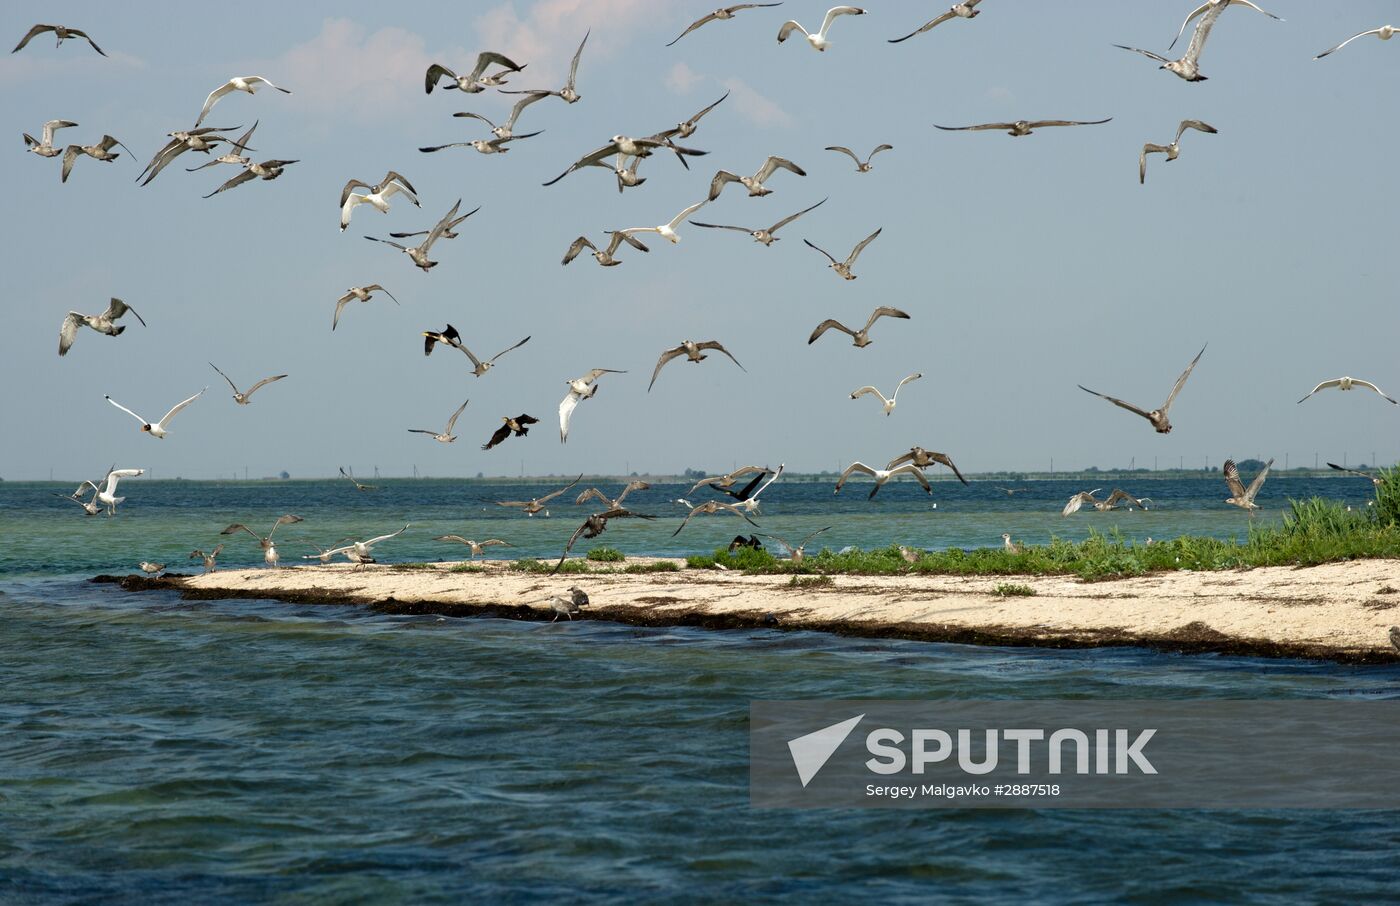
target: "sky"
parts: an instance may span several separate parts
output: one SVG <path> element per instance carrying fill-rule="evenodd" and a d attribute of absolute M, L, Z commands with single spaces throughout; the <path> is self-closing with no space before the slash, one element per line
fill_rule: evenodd
<path fill-rule="evenodd" d="M 1400 70 L 1400 47 L 1367 37 L 1318 62 L 1312 56 L 1394 13 L 1390 3 L 1266 0 L 1281 23 L 1236 5 L 1221 15 L 1200 62 L 1209 81 L 1190 85 L 1114 43 L 1165 51 L 1190 2 L 1079 0 L 1073 4 L 985 0 L 975 21 L 955 20 L 895 45 L 943 5 L 870 1 L 867 16 L 838 18 L 826 53 L 773 38 L 786 17 L 817 28 L 826 7 L 796 0 L 707 25 L 665 48 L 712 1 L 546 0 L 489 4 L 291 3 L 269 19 L 212 6 L 151 2 L 137 16 L 108 3 L 64 3 L 61 23 L 86 29 L 109 55 L 46 35 L 0 60 L 0 105 L 15 142 L 3 221 L 7 319 L 0 343 L 0 478 L 95 477 L 109 465 L 147 468 L 154 477 L 323 476 L 350 465 L 359 473 L 449 476 L 706 471 L 752 462 L 810 471 L 886 461 L 914 444 L 949 453 L 964 471 L 1218 464 L 1227 457 L 1394 463 L 1400 456 L 1400 409 L 1363 390 L 1298 400 L 1320 380 L 1353 374 L 1400 394 L 1394 252 L 1400 184 L 1392 174 L 1400 124 L 1378 100 Z M 578 71 L 579 104 L 546 99 L 523 112 L 516 131 L 545 130 L 502 156 L 416 148 L 484 136 L 485 124 L 451 116 L 466 109 L 501 119 L 516 97 L 421 88 L 430 62 L 468 70 L 477 51 L 496 50 L 527 66 L 510 87 L 559 88 L 579 39 L 593 29 Z M 766 197 L 750 198 L 736 185 L 694 216 L 707 222 L 761 227 L 828 197 L 766 249 L 739 233 L 682 226 L 677 246 L 649 236 L 649 254 L 624 250 L 620 267 L 558 263 L 574 236 L 664 222 L 704 196 L 717 168 L 752 174 L 769 153 L 794 160 L 808 175 L 778 172 Z M 292 91 L 225 96 L 206 124 L 257 127 L 254 158 L 298 159 L 280 178 L 201 198 L 236 172 L 187 152 L 144 188 L 133 180 L 172 130 L 191 127 L 208 92 L 232 76 L 258 74 Z M 609 173 L 593 168 L 541 186 L 614 134 L 649 135 L 686 118 L 729 91 L 685 144 L 711 152 L 684 170 L 670 154 L 643 162 L 644 185 L 619 194 Z M 136 153 L 108 164 L 83 157 L 60 185 L 60 161 L 23 153 L 20 136 L 57 117 L 79 122 L 58 139 L 87 144 L 110 132 Z M 431 251 L 440 264 L 426 275 L 394 249 L 361 238 L 429 227 L 457 200 L 481 211 Z M 387 215 L 362 205 L 341 234 L 337 201 L 346 179 L 375 182 L 393 168 L 418 188 L 421 210 L 398 198 Z M 83 330 L 68 357 L 56 356 L 57 330 L 67 310 L 100 313 L 116 295 L 145 317 L 116 339 Z M 1152 409 L 1203 344 L 1209 347 L 1171 412 L 1171 435 L 1080 390 L 1078 383 Z M 478 356 L 532 338 L 480 379 L 452 349 L 423 357 L 421 333 L 451 322 Z M 568 444 L 559 443 L 556 412 L 567 380 L 595 367 L 618 368 L 575 413 Z M 809 347 L 809 332 L 828 316 L 858 326 L 877 305 L 897 305 L 913 318 L 878 321 L 864 350 L 834 331 Z M 1107 118 L 1107 125 L 1042 130 L 1028 137 L 933 128 L 1005 120 Z M 720 339 L 746 370 L 721 357 L 669 364 L 646 392 L 658 354 L 685 339 Z M 1141 144 L 1169 142 L 1184 117 L 1213 123 L 1218 135 L 1186 134 L 1178 161 L 1149 158 L 1146 186 L 1136 179 Z M 149 418 L 208 386 L 159 441 L 102 399 L 105 393 Z M 55 22 L 51 2 L 9 2 L 0 23 L 17 41 L 34 22 Z M 526 412 L 542 420 L 528 436 L 480 450 L 503 416 Z M 332 333 L 334 302 L 348 287 L 377 282 L 399 299 L 350 304 Z M 244 386 L 273 373 L 291 375 L 237 407 L 211 361 Z M 803 238 L 841 257 L 880 226 L 846 283 Z M 869 383 L 886 391 L 914 371 L 892 416 L 850 391 Z M 848 145 L 861 153 L 890 142 L 866 175 L 824 145 Z M 439 428 L 466 398 L 454 445 L 406 431 Z"/>

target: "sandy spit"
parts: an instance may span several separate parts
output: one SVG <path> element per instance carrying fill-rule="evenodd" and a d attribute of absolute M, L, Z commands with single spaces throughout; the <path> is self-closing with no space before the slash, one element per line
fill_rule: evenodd
<path fill-rule="evenodd" d="M 302 603 L 358 603 L 388 612 L 495 616 L 537 620 L 555 617 L 545 599 L 578 584 L 593 602 L 580 619 L 607 619 L 635 625 L 684 625 L 717 628 L 760 627 L 979 644 L 1075 647 L 1138 645 L 1185 652 L 1208 652 L 1375 663 L 1400 661 L 1400 653 L 1389 643 L 1388 628 L 1400 622 L 1400 560 L 1365 560 L 1301 568 L 1275 567 L 1219 572 L 1180 572 L 1089 583 L 1069 577 L 833 576 L 830 585 L 791 587 L 789 576 L 745 576 L 734 572 L 687 570 L 648 574 L 601 573 L 549 576 L 511 571 L 505 561 L 477 561 L 483 572 L 451 572 L 452 562 L 415 567 L 322 565 L 277 569 L 224 570 L 208 575 L 159 578 L 102 576 L 95 581 L 118 582 L 130 590 L 175 588 L 191 599 L 258 597 Z M 1035 596 L 999 597 L 993 590 L 1003 582 L 1031 587 Z M 629 557 L 628 564 L 655 560 Z"/>

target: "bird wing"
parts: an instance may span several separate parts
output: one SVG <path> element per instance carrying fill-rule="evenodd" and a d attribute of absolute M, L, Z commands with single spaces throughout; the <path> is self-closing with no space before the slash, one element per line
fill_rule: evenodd
<path fill-rule="evenodd" d="M 590 488 L 579 494 L 575 501 L 575 505 L 581 505 L 590 500 L 594 499 L 598 499 L 606 503 L 613 502 L 597 488 Z"/>
<path fill-rule="evenodd" d="M 1299 404 L 1321 390 L 1326 389 L 1340 385 L 1340 379 L 1333 379 L 1321 382 L 1317 385 L 1304 397 L 1298 401 Z"/>
<path fill-rule="evenodd" d="M 1180 39 L 1186 28 L 1194 19 L 1206 11 L 1210 6 L 1210 0 L 1202 4 L 1193 10 L 1184 20 L 1180 27 L 1177 35 L 1169 45 L 1170 51 Z"/>
<path fill-rule="evenodd" d="M 235 394 L 240 393 L 237 387 L 228 376 L 210 362 L 211 367 L 225 379 Z"/>
<path fill-rule="evenodd" d="M 696 343 L 698 349 L 713 349 L 723 353 L 733 361 L 742 370 L 746 372 L 746 370 L 730 352 L 721 344 L 718 341 L 712 340 Z"/>
<path fill-rule="evenodd" d="M 937 462 L 946 466 L 952 470 L 957 478 L 965 485 L 969 484 L 948 455 L 936 452 L 929 452 L 929 456 L 932 461 Z"/>
<path fill-rule="evenodd" d="M 620 150 L 615 142 L 610 142 L 600 148 L 581 157 L 556 178 L 542 184 L 546 186 L 550 186 L 562 179 L 570 173 L 576 170 L 602 160 L 619 152 Z"/>
<path fill-rule="evenodd" d="M 886 467 L 886 471 L 891 470 L 902 463 L 913 460 L 915 456 L 915 452 L 911 449 L 910 451 L 890 461 Z"/>
<path fill-rule="evenodd" d="M 352 190 L 358 187 L 362 187 L 373 192 L 375 187 L 357 179 L 350 179 L 344 186 L 340 199 L 340 204 L 342 208 L 342 220 L 347 222 L 349 214 L 345 207 L 350 198 Z"/>
<path fill-rule="evenodd" d="M 911 319 L 910 315 L 896 308 L 885 306 L 880 306 L 874 310 L 865 325 L 864 330 L 868 331 L 877 319 L 881 317 L 889 317 L 903 319 Z"/>
<path fill-rule="evenodd" d="M 671 47 L 686 35 L 713 20 L 717 18 L 716 12 L 711 12 L 690 24 L 677 38 L 664 46 Z"/>
<path fill-rule="evenodd" d="M 934 123 L 935 128 L 945 131 L 983 131 L 992 130 L 1001 131 L 1013 129 L 1016 124 L 1009 122 L 1002 123 L 998 122 L 973 125 L 961 127 L 950 127 L 944 126 Z"/>
<path fill-rule="evenodd" d="M 338 324 L 338 320 L 344 308 L 348 303 L 354 297 L 354 293 L 348 293 L 337 300 L 335 311 L 333 315 L 333 331 Z"/>
<path fill-rule="evenodd" d="M 1245 498 L 1245 490 L 1236 463 L 1232 460 L 1226 460 L 1223 466 L 1222 472 L 1232 497 L 1238 500 Z"/>
<path fill-rule="evenodd" d="M 489 360 L 488 361 L 493 363 L 503 355 L 520 347 L 530 340 L 531 336 L 528 336 L 523 339 L 512 346 L 498 353 Z"/>
<path fill-rule="evenodd" d="M 830 530 L 833 526 L 828 526 L 810 533 L 803 538 L 799 545 L 800 548 L 805 548 L 806 544 L 814 538 L 823 533 Z"/>
<path fill-rule="evenodd" d="M 69 144 L 65 150 L 62 163 L 61 182 L 65 183 L 70 173 L 77 156 L 82 152 L 81 146 Z"/>
<path fill-rule="evenodd" d="M 507 128 L 513 128 L 522 110 L 526 107 L 546 97 L 551 96 L 552 92 L 542 91 L 534 91 L 526 94 L 513 106 L 509 117 L 506 122 Z"/>
<path fill-rule="evenodd" d="M 907 383 L 922 378 L 922 373 L 914 373 L 907 376 L 900 381 L 896 387 L 895 394 L 897 395 L 899 389 L 903 387 Z"/>
<path fill-rule="evenodd" d="M 1032 129 L 1048 127 L 1102 124 L 1111 121 L 1112 117 L 1094 121 L 1043 120 L 1039 121 L 1033 121 L 1028 124 L 1028 129 Z"/>
<path fill-rule="evenodd" d="M 1233 0 L 1211 0 L 1211 5 L 1203 15 L 1196 27 L 1183 59 L 1194 62 L 1198 60 L 1211 31 L 1216 21 Z"/>
<path fill-rule="evenodd" d="M 850 14 L 859 15 L 865 12 L 863 9 L 852 6 L 837 6 L 828 10 L 824 18 L 818 34 L 825 36 L 835 19 L 840 16 Z"/>
<path fill-rule="evenodd" d="M 425 78 L 425 91 L 430 94 L 443 75 L 455 80 L 457 76 L 447 67 L 434 63 L 427 68 Z"/>
<path fill-rule="evenodd" d="M 748 498 L 740 498 L 743 499 L 757 499 L 767 488 L 770 485 L 780 477 L 785 469 L 785 463 L 780 463 L 779 469 L 772 473 L 764 484 Z M 758 476 L 761 479 L 763 475 Z"/>
<path fill-rule="evenodd" d="M 899 43 L 914 36 L 928 31 L 940 24 L 954 18 L 956 14 L 949 10 L 929 21 L 914 31 L 900 38 L 893 39 L 889 39 L 887 43 Z"/>
<path fill-rule="evenodd" d="M 173 139 L 151 160 L 143 174 L 146 178 L 141 182 L 142 186 L 148 185 L 162 169 L 180 154 L 190 148 L 183 140 Z"/>
<path fill-rule="evenodd" d="M 858 257 L 868 244 L 881 234 L 882 228 L 878 228 L 874 232 L 857 244 L 844 263 L 848 267 L 852 266 Z"/>
<path fill-rule="evenodd" d="M 709 112 L 719 105 L 729 96 L 730 92 L 727 90 L 725 94 L 716 101 L 703 108 L 685 122 L 688 124 L 694 126 Z"/>
<path fill-rule="evenodd" d="M 669 227 L 673 230 L 688 217 L 696 211 L 708 203 L 709 199 L 702 199 L 702 200 L 684 209 L 670 221 Z"/>
<path fill-rule="evenodd" d="M 843 485 L 853 473 L 858 472 L 875 477 L 877 474 L 876 470 L 859 461 L 855 461 L 848 466 L 841 474 L 836 485 L 835 491 L 839 492 Z"/>
<path fill-rule="evenodd" d="M 1370 389 L 1389 401 L 1395 404 L 1397 401 L 1386 394 L 1376 385 L 1368 381 L 1353 378 L 1353 385 Z"/>
<path fill-rule="evenodd" d="M 239 530 L 245 531 L 256 539 L 261 543 L 262 537 L 257 534 L 245 525 L 241 523 L 235 523 L 230 525 L 220 531 L 220 535 L 232 534 Z"/>
<path fill-rule="evenodd" d="M 742 488 L 738 491 L 734 491 L 726 488 L 721 490 L 730 497 L 742 501 L 748 500 L 754 495 L 754 491 L 757 486 L 764 478 L 764 474 L 760 473 L 753 478 Z"/>
<path fill-rule="evenodd" d="M 200 397 L 208 389 L 206 387 L 196 394 L 180 402 L 170 409 L 160 420 L 160 424 L 164 426 L 177 414 L 192 402 Z"/>
<path fill-rule="evenodd" d="M 466 400 L 452 415 L 449 419 L 446 425 L 446 429 L 444 433 L 451 435 L 458 418 L 467 406 L 469 400 Z"/>
<path fill-rule="evenodd" d="M 488 450 L 500 443 L 510 436 L 510 429 L 508 425 L 502 424 L 491 436 L 487 444 L 483 445 L 482 450 Z"/>
<path fill-rule="evenodd" d="M 621 231 L 616 231 L 613 240 L 609 246 L 609 254 L 616 250 L 617 237 L 632 247 L 644 253 L 649 252 L 649 248 L 643 243 L 633 236 Z"/>
<path fill-rule="evenodd" d="M 1139 48 L 1123 45 L 1114 44 L 1115 47 L 1144 55 L 1156 61 L 1163 63 L 1174 62 L 1166 57 L 1156 53 Z"/>
<path fill-rule="evenodd" d="M 561 402 L 558 410 L 561 442 L 566 442 L 571 417 L 580 400 L 579 395 L 571 391 Z"/>
<path fill-rule="evenodd" d="M 794 554 L 795 550 L 794 546 L 781 537 L 765 533 L 758 533 L 759 535 L 770 539 L 778 543 L 785 549 L 790 556 Z"/>
<path fill-rule="evenodd" d="M 1337 45 L 1315 56 L 1314 60 L 1320 59 L 1344 47 L 1356 39 L 1378 33 L 1381 29 L 1377 28 L 1366 31 L 1356 34 Z"/>
<path fill-rule="evenodd" d="M 727 184 L 741 181 L 739 177 L 735 174 L 725 170 L 718 170 L 712 179 L 708 193 L 707 200 L 713 200 L 717 199 Z"/>
<path fill-rule="evenodd" d="M 1088 389 L 1082 385 L 1078 385 L 1080 389 L 1107 400 L 1120 407 L 1128 410 L 1150 420 L 1150 416 L 1148 412 L 1137 407 L 1120 399 Z"/>
<path fill-rule="evenodd" d="M 134 412 L 118 403 L 109 396 L 104 396 L 105 399 L 114 406 L 130 415 L 143 425 L 147 424 L 146 420 L 138 415 Z"/>
<path fill-rule="evenodd" d="M 893 150 L 893 146 L 886 143 L 877 146 L 872 150 L 867 158 L 867 162 L 880 152 L 889 150 Z"/>
<path fill-rule="evenodd" d="M 454 542 L 466 545 L 469 545 L 471 542 L 459 535 L 451 534 L 440 536 L 436 536 L 431 540 L 447 542 Z"/>
<path fill-rule="evenodd" d="M 257 175 L 250 169 L 246 169 L 241 173 L 233 177 L 227 181 L 217 189 L 203 197 L 207 198 L 220 193 L 254 179 Z"/>
<path fill-rule="evenodd" d="M 566 89 L 574 89 L 577 70 L 584 47 L 591 33 L 591 27 L 586 33 L 575 53 L 572 59 L 568 78 L 565 84 Z"/>
<path fill-rule="evenodd" d="M 585 236 L 580 236 L 571 243 L 560 264 L 566 265 L 572 261 L 581 252 L 584 247 L 597 251 L 597 247 Z"/>
<path fill-rule="evenodd" d="M 60 331 L 59 356 L 65 356 L 74 342 L 78 330 L 84 323 L 84 315 L 70 310 L 61 324 Z"/>
<path fill-rule="evenodd" d="M 361 543 L 363 547 L 371 547 L 378 543 L 394 538 L 403 533 L 410 526 L 407 524 L 402 528 L 395 532 L 375 537 Z M 280 518 L 278 523 L 281 524 Z M 284 519 L 288 517 L 281 517 Z"/>
<path fill-rule="evenodd" d="M 535 502 L 540 503 L 545 503 L 563 494 L 571 489 L 581 481 L 582 473 L 578 477 L 567 485 L 547 495 L 537 498 Z"/>
<path fill-rule="evenodd" d="M 17 52 L 27 45 L 33 37 L 46 31 L 54 31 L 56 27 L 52 25 L 36 24 L 25 35 L 12 51 L 12 53 Z"/>
<path fill-rule="evenodd" d="M 805 176 L 806 172 L 789 160 L 774 156 L 768 156 L 755 176 L 755 181 L 761 184 L 773 174 L 778 169 L 785 169 L 799 176 Z"/>
<path fill-rule="evenodd" d="M 277 519 L 269 533 L 268 539 L 270 540 L 277 528 L 283 525 L 298 523 L 304 521 L 303 517 L 290 514 L 284 514 Z"/>
<path fill-rule="evenodd" d="M 779 229 L 819 206 L 827 200 L 825 197 L 823 200 L 809 207 L 795 213 L 779 221 L 768 229 L 770 235 L 774 233 Z"/>
<path fill-rule="evenodd" d="M 1206 347 L 1204 345 L 1202 349 L 1196 356 L 1177 380 L 1172 390 L 1162 408 L 1164 414 L 1169 410 L 1174 400 L 1183 387 L 1204 351 Z"/>
<path fill-rule="evenodd" d="M 1201 132 L 1211 134 L 1219 133 L 1216 128 L 1200 120 L 1189 119 L 1180 121 L 1176 138 L 1178 142 L 1186 129 L 1194 129 Z"/>
<path fill-rule="evenodd" d="M 519 71 L 524 68 L 516 64 L 508 58 L 499 53 L 491 51 L 484 51 L 479 54 L 474 68 L 469 77 L 469 82 L 476 82 L 489 65 L 499 65 L 508 71 Z"/>
<path fill-rule="evenodd" d="M 217 101 L 235 88 L 231 80 L 213 90 L 207 97 L 200 114 L 195 123 L 196 126 L 200 125 L 205 117 Z"/>
<path fill-rule="evenodd" d="M 922 469 L 912 463 L 909 463 L 888 471 L 892 475 L 904 473 L 913 475 L 925 491 L 931 494 L 931 487 Z"/>
<path fill-rule="evenodd" d="M 385 293 L 396 305 L 400 304 L 396 298 L 386 289 L 381 284 L 373 283 L 362 288 L 367 292 L 379 291 Z"/>
<path fill-rule="evenodd" d="M 1170 150 L 1168 146 L 1146 143 L 1143 147 L 1140 153 L 1139 165 L 1140 173 L 1140 184 L 1145 184 L 1146 155 L 1150 153 L 1165 153 Z"/>
<path fill-rule="evenodd" d="M 635 480 L 627 483 L 622 490 L 614 503 L 619 506 L 628 494 L 633 491 L 648 490 L 652 487 L 647 481 Z"/>
<path fill-rule="evenodd" d="M 883 403 L 887 404 L 891 401 L 885 397 L 875 386 L 867 385 L 859 388 L 851 393 L 850 398 L 856 399 L 864 395 L 876 395 Z"/>
<path fill-rule="evenodd" d="M 805 28 L 794 20 L 788 20 L 782 24 L 778 33 L 777 38 L 778 43 L 784 43 L 794 30 L 798 30 L 802 31 L 804 35 L 808 34 Z"/>
<path fill-rule="evenodd" d="M 675 358 L 685 354 L 685 350 L 684 346 L 679 346 L 672 349 L 664 351 L 659 358 L 650 383 L 649 382 L 648 393 L 652 389 L 661 369 L 666 363 Z"/>
<path fill-rule="evenodd" d="M 805 244 L 821 253 L 831 261 L 832 265 L 834 265 L 838 263 L 836 259 L 823 249 L 810 242 L 810 241 L 804 238 L 803 240 Z"/>
<path fill-rule="evenodd" d="M 1371 474 L 1348 468 L 1328 461 L 1327 465 L 1332 469 L 1363 477 L 1374 482 L 1376 479 Z M 80 486 L 79 491 L 82 491 L 82 486 Z"/>
<path fill-rule="evenodd" d="M 1274 460 L 1271 458 L 1265 465 L 1263 469 L 1257 474 L 1245 492 L 1245 498 L 1252 502 L 1267 477 Z"/>
<path fill-rule="evenodd" d="M 829 329 L 836 329 L 853 337 L 857 336 L 857 332 L 847 327 L 835 319 L 826 319 L 816 327 L 809 338 L 809 346 L 813 343 Z"/>
<path fill-rule="evenodd" d="M 278 91 L 289 94 L 292 93 L 290 90 L 279 87 L 264 77 L 260 76 L 251 76 L 249 77 L 244 77 L 244 81 L 249 84 L 249 88 L 254 88 L 255 83 L 261 83 Z"/>
<path fill-rule="evenodd" d="M 1084 502 L 1086 502 L 1086 496 L 1085 492 L 1080 492 L 1071 497 L 1070 499 L 1062 510 L 1062 516 L 1066 517 L 1080 510 Z"/>

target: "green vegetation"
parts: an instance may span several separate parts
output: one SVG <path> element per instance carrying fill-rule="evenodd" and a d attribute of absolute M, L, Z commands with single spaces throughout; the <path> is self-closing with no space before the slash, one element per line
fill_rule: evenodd
<path fill-rule="evenodd" d="M 1023 584 L 1007 583 L 999 583 L 993 590 L 992 594 L 999 597 L 1035 596 L 1038 593 L 1031 587 Z"/>
<path fill-rule="evenodd" d="M 788 586 L 796 588 L 829 587 L 834 585 L 834 579 L 829 575 L 818 575 L 806 576 L 794 575 L 789 579 Z"/>
<path fill-rule="evenodd" d="M 483 566 L 467 562 L 463 562 L 451 567 L 449 571 L 455 573 L 483 573 L 487 569 Z"/>
<path fill-rule="evenodd" d="M 597 547 L 588 551 L 586 557 L 588 561 L 603 562 L 617 562 L 624 561 L 625 557 L 623 553 L 615 548 L 607 547 Z"/>
<path fill-rule="evenodd" d="M 530 573 L 548 574 L 556 571 L 553 562 L 546 563 L 534 558 L 523 558 L 516 561 L 509 567 L 513 570 Z M 556 572 L 563 574 L 573 574 L 592 572 L 586 560 L 578 559 L 564 560 Z"/>
<path fill-rule="evenodd" d="M 668 572 L 676 572 L 680 570 L 679 564 L 669 560 L 650 563 L 634 563 L 628 565 L 620 571 L 629 574 L 638 574 Z"/>

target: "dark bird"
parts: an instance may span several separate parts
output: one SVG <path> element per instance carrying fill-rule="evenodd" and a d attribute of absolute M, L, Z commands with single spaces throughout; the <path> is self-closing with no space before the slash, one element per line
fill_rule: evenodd
<path fill-rule="evenodd" d="M 606 530 L 608 521 L 615 518 L 638 518 L 652 520 L 654 516 L 632 512 L 624 508 L 616 507 L 602 512 L 589 515 L 579 527 L 573 533 L 552 573 L 557 573 L 562 564 L 575 544 L 580 538 L 589 539 L 598 537 Z"/>
<path fill-rule="evenodd" d="M 514 418 L 503 417 L 503 425 L 495 431 L 488 442 L 482 446 L 482 450 L 488 450 L 501 443 L 513 433 L 516 437 L 528 435 L 528 425 L 537 423 L 538 419 L 526 414 L 522 414 Z"/>
<path fill-rule="evenodd" d="M 892 469 L 905 462 L 911 462 L 922 470 L 935 463 L 947 466 L 964 485 L 969 484 L 948 455 L 940 452 L 928 451 L 918 445 L 910 448 L 909 452 L 892 460 L 887 464 L 886 469 Z"/>

